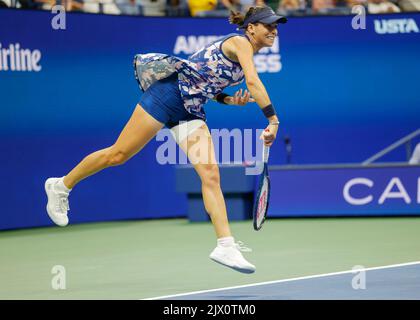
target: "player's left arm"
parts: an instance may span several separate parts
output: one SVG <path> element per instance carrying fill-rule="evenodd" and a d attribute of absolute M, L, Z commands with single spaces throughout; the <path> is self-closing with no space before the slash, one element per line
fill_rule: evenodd
<path fill-rule="evenodd" d="M 228 95 L 222 92 L 214 97 L 213 100 L 223 104 L 243 106 L 249 103 L 255 102 L 255 99 L 252 98 L 250 92 L 247 90 L 240 89 L 232 96 Z"/>

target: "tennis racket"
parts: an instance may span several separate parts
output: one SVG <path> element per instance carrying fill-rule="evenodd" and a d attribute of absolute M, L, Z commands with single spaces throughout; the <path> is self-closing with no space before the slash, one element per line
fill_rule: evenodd
<path fill-rule="evenodd" d="M 253 211 L 253 226 L 256 231 L 260 230 L 266 218 L 267 213 L 268 209 L 270 194 L 270 181 L 268 173 L 268 160 L 270 147 L 263 145 L 263 171 L 259 177 L 258 187 L 254 204 Z"/>

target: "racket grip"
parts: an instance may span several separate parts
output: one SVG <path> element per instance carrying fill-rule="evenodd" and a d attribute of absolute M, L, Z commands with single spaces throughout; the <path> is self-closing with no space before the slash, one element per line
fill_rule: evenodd
<path fill-rule="evenodd" d="M 264 163 L 267 163 L 268 162 L 270 147 L 263 144 L 263 156 L 262 158 Z"/>

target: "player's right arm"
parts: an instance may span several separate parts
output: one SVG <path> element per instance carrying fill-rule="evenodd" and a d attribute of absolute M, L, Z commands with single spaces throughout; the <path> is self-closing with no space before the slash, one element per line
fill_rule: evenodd
<path fill-rule="evenodd" d="M 253 60 L 254 54 L 252 46 L 248 40 L 243 37 L 234 37 L 231 42 L 232 46 L 231 48 L 233 53 L 235 54 L 243 70 L 248 90 L 251 92 L 251 95 L 259 106 L 262 109 L 271 104 L 271 102 L 265 87 L 259 77 Z M 268 134 L 266 140 L 274 140 L 277 134 L 278 129 L 278 125 L 269 125 L 267 128 L 270 134 Z M 274 115 L 268 118 L 269 122 L 279 122 L 277 115 Z"/>
<path fill-rule="evenodd" d="M 252 96 L 256 101 L 260 108 L 263 108 L 272 103 L 271 102 L 265 87 L 259 77 L 253 60 L 254 54 L 253 49 L 249 41 L 243 37 L 234 37 L 231 42 L 232 46 L 232 51 L 236 56 L 243 70 L 245 76 L 246 84 Z"/>

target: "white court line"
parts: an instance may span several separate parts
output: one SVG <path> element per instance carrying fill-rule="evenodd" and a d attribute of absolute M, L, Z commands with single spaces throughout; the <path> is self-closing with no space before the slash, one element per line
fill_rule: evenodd
<path fill-rule="evenodd" d="M 322 274 L 307 276 L 285 279 L 281 280 L 270 281 L 257 283 L 244 285 L 228 287 L 221 288 L 190 292 L 172 295 L 163 296 L 141 299 L 139 300 L 156 300 L 170 298 L 180 297 L 182 296 L 198 294 L 214 292 L 227 290 L 258 286 L 279 283 L 299 280 L 303 280 L 321 277 L 325 277 L 349 273 L 354 273 L 362 271 L 367 271 L 383 269 L 399 267 L 408 266 L 413 265 L 420 264 L 420 261 L 415 261 L 413 262 L 404 263 L 398 264 L 390 265 L 360 269 L 350 270 L 338 272 Z"/>

